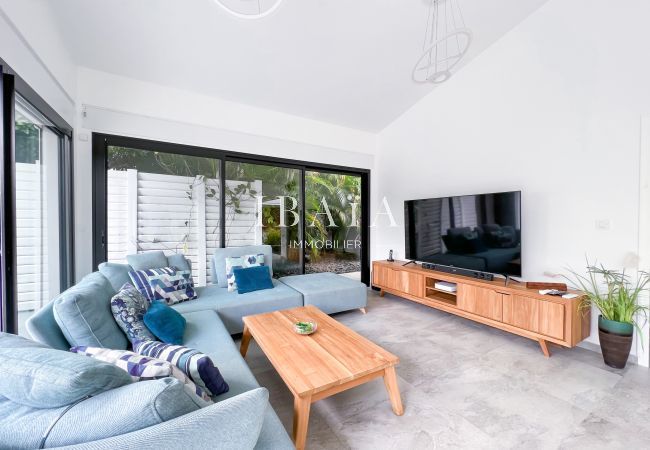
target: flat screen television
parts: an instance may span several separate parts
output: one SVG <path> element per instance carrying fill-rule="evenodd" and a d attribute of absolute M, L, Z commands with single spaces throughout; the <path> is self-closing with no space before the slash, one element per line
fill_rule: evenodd
<path fill-rule="evenodd" d="M 521 191 L 506 192 L 425 199 L 405 201 L 405 226 L 406 258 L 411 260 L 518 277 L 522 275 L 521 256 Z"/>

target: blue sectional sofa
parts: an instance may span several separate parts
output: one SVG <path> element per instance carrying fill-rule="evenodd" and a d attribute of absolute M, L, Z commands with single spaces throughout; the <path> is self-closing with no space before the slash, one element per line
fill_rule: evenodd
<path fill-rule="evenodd" d="M 309 295 L 310 284 L 315 290 L 311 298 L 318 302 L 318 306 L 329 312 L 366 307 L 366 287 L 360 283 L 326 274 L 321 282 L 311 275 L 308 282 L 300 283 L 298 278 L 292 281 L 299 286 L 294 289 L 280 280 L 272 280 L 275 288 L 243 294 L 228 292 L 225 282 L 225 257 L 264 253 L 272 275 L 271 246 L 251 246 L 217 250 L 212 261 L 212 285 L 197 288 L 198 298 L 174 305 L 187 321 L 183 345 L 200 350 L 211 357 L 230 386 L 228 392 L 214 398 L 216 404 L 153 426 L 143 425 L 143 429 L 120 435 L 116 428 L 116 436 L 81 444 L 74 448 L 151 448 L 151 438 L 159 434 L 171 436 L 170 446 L 178 445 L 184 448 L 246 448 L 245 439 L 233 445 L 219 442 L 218 433 L 213 431 L 223 429 L 223 412 L 234 407 L 234 414 L 241 414 L 242 405 L 259 405 L 261 396 L 265 395 L 230 336 L 243 330 L 242 318 L 247 315 L 301 306 Z M 189 263 L 182 255 L 164 256 L 161 251 L 128 256 L 128 264 L 103 263 L 98 271 L 87 276 L 79 284 L 60 295 L 95 295 L 101 307 L 109 308 L 109 300 L 128 278 L 128 270 L 161 267 L 169 265 L 182 269 L 190 268 Z M 34 339 L 55 349 L 67 350 L 70 346 L 54 317 L 52 301 L 27 321 L 27 328 Z M 273 409 L 264 396 L 264 411 L 250 411 L 263 415 L 263 422 L 254 449 L 293 449 L 292 442 Z M 335 303 L 328 309 L 326 290 L 323 283 L 328 284 L 330 289 L 336 290 L 337 280 L 342 291 L 330 297 Z M 214 440 L 211 445 L 196 429 L 204 429 Z M 104 280 L 103 288 L 96 288 L 98 279 Z M 254 401 L 242 402 L 252 395 L 256 396 Z M 0 425 L 2 422 L 2 406 L 0 402 Z"/>

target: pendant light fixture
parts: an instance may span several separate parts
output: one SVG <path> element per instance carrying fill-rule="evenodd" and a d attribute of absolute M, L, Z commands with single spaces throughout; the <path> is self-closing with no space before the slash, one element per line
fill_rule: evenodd
<path fill-rule="evenodd" d="M 453 68 L 460 62 L 467 52 L 472 40 L 472 32 L 466 27 L 462 13 L 458 4 L 458 0 L 426 0 L 429 5 L 427 22 L 421 56 L 418 60 L 413 70 L 412 77 L 415 82 L 422 83 L 432 83 L 437 84 L 442 83 L 451 77 Z"/>
<path fill-rule="evenodd" d="M 259 19 L 267 16 L 273 13 L 282 4 L 283 0 L 213 0 L 217 5 L 225 11 L 234 16 L 241 19 Z"/>

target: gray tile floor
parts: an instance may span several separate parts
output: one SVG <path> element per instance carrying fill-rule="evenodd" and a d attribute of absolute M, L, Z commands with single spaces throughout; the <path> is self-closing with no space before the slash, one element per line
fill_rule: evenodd
<path fill-rule="evenodd" d="M 308 449 L 357 449 L 506 448 L 545 449 L 650 448 L 650 371 L 631 364 L 622 372 L 605 366 L 600 354 L 579 348 L 570 350 L 553 347 L 551 359 L 544 358 L 536 342 L 516 336 L 388 295 L 384 299 L 371 291 L 367 315 L 356 311 L 338 314 L 335 318 L 400 357 L 401 362 L 397 369 L 405 414 L 399 418 L 392 413 L 382 381 L 377 380 L 312 405 L 308 437 Z M 292 422 L 292 396 L 259 348 L 253 342 L 247 359 L 260 384 L 270 389 L 271 402 L 289 432 Z"/>

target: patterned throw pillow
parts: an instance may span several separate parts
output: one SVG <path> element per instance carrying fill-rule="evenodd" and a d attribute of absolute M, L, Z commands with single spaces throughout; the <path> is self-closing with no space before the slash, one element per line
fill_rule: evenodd
<path fill-rule="evenodd" d="M 98 360 L 112 364 L 128 373 L 132 377 L 134 381 L 143 381 L 171 377 L 175 378 L 183 383 L 186 391 L 199 398 L 200 400 L 199 404 L 204 407 L 213 402 L 207 392 L 198 386 L 190 379 L 178 368 L 169 362 L 145 356 L 126 350 L 115 350 L 95 347 L 77 346 L 70 349 L 71 352 L 91 357 Z"/>
<path fill-rule="evenodd" d="M 238 257 L 226 257 L 226 273 L 228 292 L 232 292 L 237 290 L 237 286 L 234 274 L 234 269 L 239 268 L 245 268 L 261 266 L 265 266 L 264 254 L 260 254 L 254 255 L 246 255 Z"/>
<path fill-rule="evenodd" d="M 110 304 L 112 313 L 117 323 L 127 336 L 131 343 L 138 341 L 152 340 L 156 340 L 155 336 L 149 331 L 144 322 L 143 318 L 147 310 L 148 304 L 143 295 L 130 283 L 125 283 L 116 295 L 112 297 Z"/>
<path fill-rule="evenodd" d="M 189 270 L 177 270 L 171 267 L 165 267 L 165 268 L 130 271 L 129 275 L 135 286 L 144 296 L 150 302 L 158 300 L 162 300 L 169 305 L 196 298 L 196 294 L 194 290 L 194 284 Z"/>
<path fill-rule="evenodd" d="M 216 367 L 210 357 L 196 350 L 181 346 L 152 341 L 144 341 L 134 344 L 134 350 L 138 354 L 170 362 L 181 370 L 195 383 L 210 395 L 215 396 L 228 391 L 229 387 Z"/>

